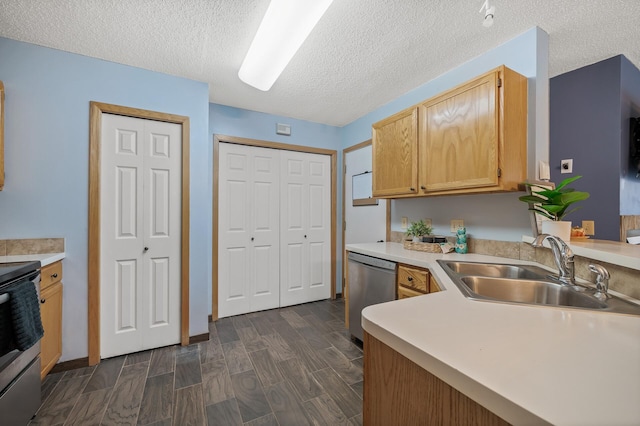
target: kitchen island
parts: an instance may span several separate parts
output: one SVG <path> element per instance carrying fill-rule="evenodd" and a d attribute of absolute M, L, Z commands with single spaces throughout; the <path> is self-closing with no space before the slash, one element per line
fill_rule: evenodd
<path fill-rule="evenodd" d="M 422 406 L 412 403 L 406 394 L 397 392 L 393 385 L 394 372 L 385 377 L 366 377 L 379 372 L 366 352 L 370 343 L 393 358 L 397 372 L 408 371 L 407 366 L 415 365 L 442 383 L 428 388 L 427 392 L 448 386 L 510 424 L 599 425 L 640 425 L 640 316 L 614 314 L 567 308 L 520 305 L 471 300 L 464 297 L 436 260 L 445 259 L 486 262 L 531 263 L 516 260 L 473 254 L 433 254 L 406 250 L 398 243 L 349 244 L 346 250 L 429 269 L 444 291 L 367 307 L 362 312 L 362 324 L 365 331 L 365 362 L 364 419 L 366 424 L 382 424 L 384 415 L 390 420 L 398 419 L 398 413 L 418 424 L 419 414 L 431 403 L 450 413 L 460 408 L 451 402 L 437 401 L 438 395 L 426 393 L 414 396 L 423 402 Z M 493 418 L 486 424 L 499 424 Z"/>

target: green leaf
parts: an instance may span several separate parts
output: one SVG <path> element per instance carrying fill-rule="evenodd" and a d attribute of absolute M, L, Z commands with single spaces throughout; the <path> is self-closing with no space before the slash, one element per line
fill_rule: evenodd
<path fill-rule="evenodd" d="M 579 175 L 577 176 L 571 177 L 566 179 L 562 181 L 557 185 L 556 190 L 560 190 L 561 189 L 570 183 L 571 183 L 581 178 L 583 176 Z"/>

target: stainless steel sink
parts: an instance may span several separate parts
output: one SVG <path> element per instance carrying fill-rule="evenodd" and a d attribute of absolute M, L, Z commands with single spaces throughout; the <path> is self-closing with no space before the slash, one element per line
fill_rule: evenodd
<path fill-rule="evenodd" d="M 607 305 L 599 300 L 577 291 L 569 287 L 556 283 L 535 280 L 495 278 L 474 276 L 465 276 L 460 279 L 471 293 L 493 299 L 509 302 L 520 303 L 578 307 L 592 309 L 604 309 Z"/>
<path fill-rule="evenodd" d="M 519 279 L 545 279 L 550 276 L 550 272 L 536 266 L 503 264 L 477 263 L 471 262 L 449 261 L 443 261 L 442 263 L 451 270 L 460 275 L 474 275 L 488 277 Z"/>
<path fill-rule="evenodd" d="M 568 286 L 555 279 L 552 274 L 545 269 L 529 265 L 501 264 L 437 260 L 463 294 L 469 299 L 509 303 L 555 306 L 629 314 L 640 315 L 640 305 L 628 301 L 611 295 L 606 301 L 594 297 L 595 289 L 584 286 Z"/>

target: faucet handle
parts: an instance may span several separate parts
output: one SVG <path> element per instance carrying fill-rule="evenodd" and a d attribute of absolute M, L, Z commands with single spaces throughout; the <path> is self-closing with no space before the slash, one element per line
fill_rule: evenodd
<path fill-rule="evenodd" d="M 595 283 L 596 287 L 596 292 L 594 296 L 600 299 L 608 299 L 608 290 L 610 275 L 606 268 L 600 265 L 594 264 L 589 264 L 588 269 L 596 274 L 596 279 Z"/>

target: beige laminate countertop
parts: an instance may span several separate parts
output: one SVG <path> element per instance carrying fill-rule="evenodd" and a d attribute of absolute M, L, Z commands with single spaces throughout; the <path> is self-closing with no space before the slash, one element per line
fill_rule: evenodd
<path fill-rule="evenodd" d="M 61 260 L 65 258 L 65 253 L 64 252 L 60 253 L 54 253 L 36 254 L 20 255 L 0 256 L 0 264 L 3 263 L 21 262 L 28 261 L 40 261 L 42 267 L 46 266 L 57 261 Z"/>
<path fill-rule="evenodd" d="M 475 254 L 433 254 L 406 250 L 398 243 L 348 244 L 346 250 L 412 265 L 429 268 L 445 291 L 366 307 L 362 314 L 362 324 L 365 331 L 509 422 L 515 424 L 596 425 L 640 425 L 640 316 L 605 313 L 574 309 L 507 304 L 466 299 L 435 260 L 440 259 L 463 259 L 469 261 L 520 263 L 532 263 Z"/>

